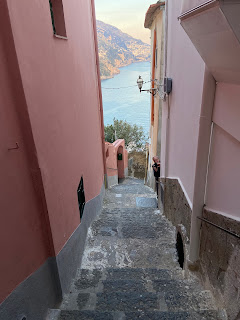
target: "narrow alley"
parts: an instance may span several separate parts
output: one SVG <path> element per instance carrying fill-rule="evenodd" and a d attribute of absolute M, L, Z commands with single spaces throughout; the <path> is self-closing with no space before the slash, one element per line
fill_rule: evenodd
<path fill-rule="evenodd" d="M 64 298 L 59 310 L 52 310 L 50 319 L 73 320 L 102 320 L 169 319 L 222 319 L 214 305 L 212 297 L 209 291 L 203 290 L 196 279 L 185 279 L 183 271 L 179 265 L 175 247 L 176 243 L 175 229 L 158 208 L 155 195 L 151 188 L 145 186 L 141 180 L 128 178 L 118 185 L 106 190 L 102 212 L 93 223 L 88 233 L 82 264 L 72 284 L 70 292 Z"/>

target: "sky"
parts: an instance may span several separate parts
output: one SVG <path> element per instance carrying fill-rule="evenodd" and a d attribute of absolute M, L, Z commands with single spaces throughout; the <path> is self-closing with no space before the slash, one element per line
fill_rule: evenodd
<path fill-rule="evenodd" d="M 150 5 L 156 3 L 158 0 L 95 0 L 96 14 L 97 19 L 114 26 L 118 28 L 122 31 L 132 36 L 137 39 L 141 39 L 142 41 L 150 44 L 150 30 L 144 28 L 145 15 Z"/>

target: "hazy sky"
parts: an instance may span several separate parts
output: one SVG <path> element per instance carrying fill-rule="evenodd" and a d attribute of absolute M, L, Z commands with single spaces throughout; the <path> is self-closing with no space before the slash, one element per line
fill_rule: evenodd
<path fill-rule="evenodd" d="M 141 40 L 147 43 L 150 43 L 150 30 L 144 28 L 145 14 L 150 5 L 156 3 L 157 0 L 101 0 L 95 0 L 96 12 L 97 19 L 102 21 L 115 26 L 124 32 L 129 34 L 136 38 Z"/>

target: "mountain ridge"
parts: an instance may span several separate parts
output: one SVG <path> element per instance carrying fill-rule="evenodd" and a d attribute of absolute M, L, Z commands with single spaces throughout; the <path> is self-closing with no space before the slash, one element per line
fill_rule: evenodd
<path fill-rule="evenodd" d="M 150 46 L 139 39 L 136 39 L 126 33 L 124 33 L 116 27 L 105 23 L 101 21 L 97 20 L 97 27 L 98 41 L 99 53 L 100 65 L 101 79 L 105 79 L 112 78 L 116 74 L 120 72 L 119 68 L 130 64 L 135 62 L 150 61 Z"/>

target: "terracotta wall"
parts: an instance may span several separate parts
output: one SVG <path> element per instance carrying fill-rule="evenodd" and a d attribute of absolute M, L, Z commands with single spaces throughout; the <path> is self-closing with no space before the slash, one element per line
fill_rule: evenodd
<path fill-rule="evenodd" d="M 1 212 L 5 212 L 5 223 L 1 224 L 5 247 L 1 256 L 1 274 L 8 283 L 1 280 L 1 300 L 5 297 L 22 281 L 39 267 L 49 255 L 45 229 L 42 225 L 45 210 L 49 216 L 54 255 L 59 252 L 80 223 L 77 195 L 77 188 L 81 177 L 83 175 L 86 201 L 89 201 L 98 195 L 102 186 L 104 173 L 103 166 L 99 101 L 91 5 L 90 1 L 78 0 L 63 1 L 65 21 L 68 40 L 54 38 L 48 1 L 4 0 L 0 9 L 1 40 L 0 54 L 1 72 L 0 76 L 1 86 L 0 102 L 2 123 L 1 132 Z M 8 152 L 7 148 L 13 146 L 17 140 L 21 146 L 19 150 Z M 27 153 L 30 153 L 32 168 L 28 163 Z M 37 182 L 33 183 L 37 174 Z M 11 23 L 8 19 L 8 11 Z M 24 137 L 21 131 L 23 127 Z M 7 69 L 11 65 L 11 70 Z"/>
<path fill-rule="evenodd" d="M 0 281 L 1 285 L 0 294 L 0 303 L 8 296 L 15 287 L 18 284 L 41 265 L 45 261 L 49 254 L 46 225 L 43 216 L 43 212 L 38 200 L 38 196 L 35 192 L 33 179 L 34 173 L 34 163 L 30 160 L 28 148 L 31 143 L 31 135 L 27 134 L 27 130 L 23 130 L 23 126 L 28 124 L 28 120 L 25 114 L 25 102 L 15 53 L 13 40 L 10 31 L 10 23 L 8 15 L 7 5 L 3 2 L 1 5 L 0 16 L 1 31 L 0 44 L 0 117 L 1 121 L 0 130 L 0 177 L 1 175 L 0 186 L 1 190 L 0 195 L 1 225 L 0 223 L 1 246 Z M 10 148 L 15 148 L 18 141 L 19 149 L 7 150 Z"/>
<path fill-rule="evenodd" d="M 117 139 L 113 144 L 115 148 L 117 156 L 118 154 L 122 154 L 122 160 L 117 160 L 118 176 L 118 178 L 122 179 L 126 177 L 125 176 L 124 169 L 126 168 L 128 161 L 127 157 L 126 159 L 125 148 L 125 140 L 123 139 Z"/>
<path fill-rule="evenodd" d="M 106 158 L 107 172 L 107 176 L 114 176 L 118 174 L 117 169 L 117 156 L 115 147 L 111 144 L 109 143 L 107 143 L 105 144 L 106 148 Z"/>
<path fill-rule="evenodd" d="M 112 177 L 116 176 L 116 178 L 113 182 L 113 180 L 109 181 L 110 185 L 119 183 L 118 182 L 117 178 L 125 178 L 125 169 L 128 168 L 128 153 L 126 149 L 125 148 L 125 142 L 123 139 L 119 139 L 112 143 L 112 144 L 107 142 L 105 143 L 106 157 L 107 175 L 108 177 Z M 119 153 L 123 154 L 122 155 L 122 160 L 118 160 L 118 157 L 117 159 Z"/>

